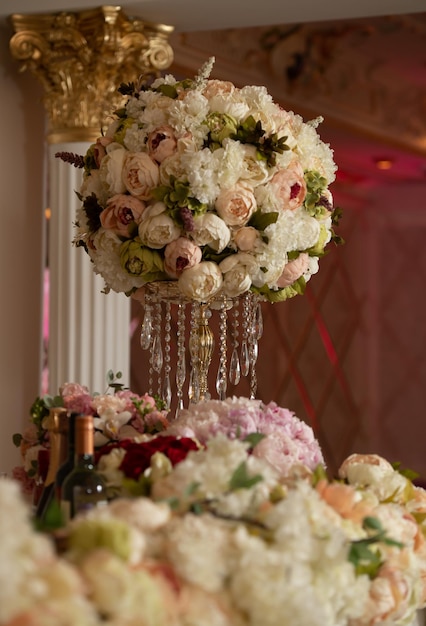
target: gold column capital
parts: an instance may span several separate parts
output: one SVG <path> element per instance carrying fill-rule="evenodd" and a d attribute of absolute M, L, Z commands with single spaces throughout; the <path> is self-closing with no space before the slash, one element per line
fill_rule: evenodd
<path fill-rule="evenodd" d="M 40 80 L 44 89 L 44 102 L 49 121 L 48 136 L 49 143 L 84 141 L 92 142 L 99 136 L 103 127 L 108 124 L 108 116 L 123 104 L 123 97 L 117 90 L 120 84 L 137 80 L 142 75 L 158 75 L 170 66 L 173 60 L 173 51 L 167 40 L 175 28 L 167 25 L 147 23 L 139 19 L 127 17 L 119 6 L 102 6 L 92 10 L 31 15 L 15 14 L 10 17 L 15 32 L 10 41 L 10 49 L 13 57 L 20 61 L 22 71 L 29 70 Z"/>

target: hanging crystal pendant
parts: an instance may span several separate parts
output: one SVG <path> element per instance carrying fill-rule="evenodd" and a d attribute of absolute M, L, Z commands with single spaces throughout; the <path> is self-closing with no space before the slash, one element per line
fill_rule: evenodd
<path fill-rule="evenodd" d="M 162 399 L 164 402 L 167 409 L 170 409 L 172 398 L 172 392 L 170 378 L 169 373 L 166 373 L 164 377 L 161 394 Z"/>
<path fill-rule="evenodd" d="M 140 343 L 142 349 L 146 350 L 150 347 L 152 339 L 153 324 L 152 321 L 151 307 L 146 305 L 143 321 L 141 326 Z"/>
<path fill-rule="evenodd" d="M 163 363 L 163 353 L 161 343 L 161 338 L 159 334 L 156 334 L 153 341 L 152 348 L 152 366 L 155 372 L 160 373 L 162 369 Z"/>
<path fill-rule="evenodd" d="M 237 347 L 234 347 L 232 352 L 229 370 L 229 379 L 232 385 L 236 385 L 240 382 L 241 374 L 241 369 L 238 351 Z"/>

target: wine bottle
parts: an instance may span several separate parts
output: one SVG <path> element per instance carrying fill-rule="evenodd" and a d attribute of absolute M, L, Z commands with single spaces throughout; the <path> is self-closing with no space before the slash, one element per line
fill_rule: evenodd
<path fill-rule="evenodd" d="M 65 479 L 71 472 L 74 468 L 75 458 L 75 423 L 76 419 L 79 414 L 74 412 L 69 413 L 66 425 L 67 437 L 67 444 L 68 450 L 66 459 L 60 466 L 56 474 L 54 491 L 55 489 L 55 497 L 57 502 L 61 502 L 61 495 L 63 483 Z"/>
<path fill-rule="evenodd" d="M 58 469 L 65 459 L 67 453 L 66 430 L 67 410 L 63 407 L 52 407 L 49 412 L 46 422 L 46 428 L 49 433 L 50 449 L 49 466 L 42 493 L 37 505 L 36 512 L 36 518 L 41 519 L 46 508 L 51 498 Z"/>
<path fill-rule="evenodd" d="M 105 481 L 95 469 L 94 456 L 94 439 L 93 416 L 80 415 L 75 418 L 75 461 L 74 468 L 63 481 L 61 496 L 61 508 L 65 522 L 79 513 L 85 512 L 96 506 L 105 505 L 107 501 Z"/>

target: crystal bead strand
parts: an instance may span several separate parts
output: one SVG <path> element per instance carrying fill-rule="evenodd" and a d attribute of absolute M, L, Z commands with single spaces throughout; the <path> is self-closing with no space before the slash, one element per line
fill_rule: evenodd
<path fill-rule="evenodd" d="M 258 354 L 258 339 L 257 334 L 258 330 L 257 325 L 257 311 L 258 299 L 251 293 L 249 308 L 249 330 L 248 328 L 249 344 L 250 375 L 250 398 L 255 400 L 257 389 L 257 384 L 256 365 Z"/>
<path fill-rule="evenodd" d="M 242 376 L 247 377 L 249 373 L 250 369 L 249 342 L 249 327 L 250 323 L 249 316 L 249 294 L 247 293 L 243 295 L 242 302 L 243 331 L 241 347 L 241 372 Z"/>
<path fill-rule="evenodd" d="M 183 388 L 186 377 L 186 361 L 185 338 L 186 319 L 185 310 L 185 305 L 181 303 L 178 304 L 177 319 L 177 354 L 176 377 L 176 391 L 177 399 L 176 418 L 180 410 L 184 409 L 183 400 Z"/>
<path fill-rule="evenodd" d="M 147 315 L 147 322 L 145 326 L 148 335 L 149 330 L 149 345 L 148 342 L 148 337 L 144 335 L 144 345 L 148 345 L 146 349 L 148 349 L 152 346 L 154 335 L 153 306 L 153 300 L 150 295 L 146 294 L 145 299 L 145 306 L 144 325 L 145 319 L 145 315 Z M 153 351 L 151 348 L 149 355 L 148 382 L 148 392 L 151 397 L 154 393 L 153 388 L 153 376 L 154 372 L 153 363 Z M 142 345 L 142 334 L 144 331 L 142 327 L 141 336 L 141 347 Z"/>
<path fill-rule="evenodd" d="M 170 362 L 171 334 L 171 306 L 170 302 L 166 302 L 165 306 L 164 345 L 164 373 L 161 396 L 168 410 L 170 409 L 172 394 L 170 378 L 170 373 L 171 369 Z"/>
<path fill-rule="evenodd" d="M 219 364 L 216 382 L 216 390 L 220 400 L 225 400 L 227 387 L 227 302 L 225 297 L 222 299 L 219 316 L 220 319 L 219 324 Z"/>
<path fill-rule="evenodd" d="M 147 350 L 150 348 L 152 341 L 152 334 L 153 329 L 152 316 L 152 306 L 150 294 L 146 294 L 145 299 L 144 314 L 143 321 L 141 327 L 140 340 L 140 344 L 142 349 Z"/>
<path fill-rule="evenodd" d="M 232 345 L 233 345 L 231 358 L 229 370 L 229 381 L 234 385 L 238 385 L 241 377 L 241 369 L 239 356 L 238 352 L 239 342 L 239 301 L 234 301 L 233 311 L 232 330 Z"/>
<path fill-rule="evenodd" d="M 163 353 L 161 339 L 162 304 L 157 301 L 155 305 L 154 326 L 154 335 L 152 347 L 152 366 L 154 370 L 158 375 L 158 389 L 157 393 L 161 398 L 161 376 L 163 365 Z"/>
<path fill-rule="evenodd" d="M 200 313 L 200 306 L 198 303 L 194 302 L 191 309 L 191 322 L 189 342 L 189 349 L 191 360 L 191 368 L 188 394 L 190 402 L 198 403 L 200 395 L 199 366 L 199 349 L 197 332 L 199 323 Z"/>

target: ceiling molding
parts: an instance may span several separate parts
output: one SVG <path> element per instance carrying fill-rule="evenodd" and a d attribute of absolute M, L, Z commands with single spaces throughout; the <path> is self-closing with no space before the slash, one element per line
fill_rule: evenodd
<path fill-rule="evenodd" d="M 293 110 L 306 118 L 322 115 L 328 123 L 343 126 L 422 156 L 426 154 L 426 14 L 413 16 L 395 16 L 380 18 L 236 29 L 195 33 L 175 33 L 170 40 L 174 53 L 173 72 L 186 76 L 193 76 L 211 55 L 216 59 L 212 76 L 225 80 L 231 80 L 239 86 L 246 84 L 262 84 L 283 107 Z"/>

